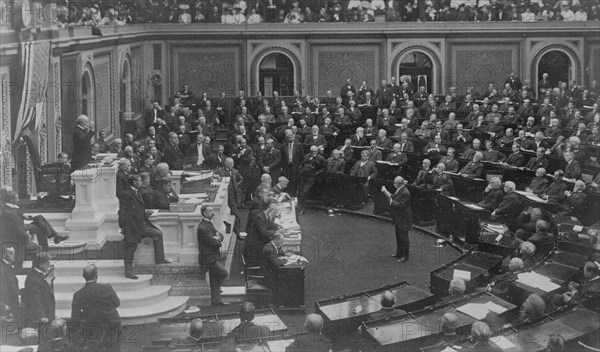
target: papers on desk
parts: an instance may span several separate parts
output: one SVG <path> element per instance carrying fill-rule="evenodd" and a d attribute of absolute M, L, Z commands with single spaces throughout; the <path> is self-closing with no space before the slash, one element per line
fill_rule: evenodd
<path fill-rule="evenodd" d="M 400 165 L 398 163 L 394 163 L 387 161 L 379 160 L 375 162 L 379 164 L 384 164 L 392 166 L 396 166 Z"/>
<path fill-rule="evenodd" d="M 308 261 L 305 257 L 294 254 L 293 254 L 288 257 L 286 257 L 287 262 L 283 265 L 286 266 L 291 265 L 299 263 L 308 263 Z"/>
<path fill-rule="evenodd" d="M 190 193 L 188 194 L 180 194 L 179 196 L 180 200 L 195 199 L 204 198 L 208 197 L 206 193 Z"/>
<path fill-rule="evenodd" d="M 510 349 L 516 347 L 516 345 L 514 344 L 504 336 L 497 336 L 489 339 L 496 345 L 503 350 Z"/>
<path fill-rule="evenodd" d="M 553 291 L 561 287 L 557 284 L 551 281 L 551 279 L 543 275 L 533 272 L 527 272 L 525 273 L 521 273 L 517 275 L 518 277 L 517 282 L 518 282 L 531 287 L 537 288 L 545 292 Z"/>
<path fill-rule="evenodd" d="M 542 203 L 548 203 L 548 201 L 543 199 L 538 196 L 534 194 L 529 192 L 521 191 L 517 190 L 516 192 L 521 195 L 535 202 Z"/>
<path fill-rule="evenodd" d="M 487 223 L 483 226 L 487 229 L 493 232 L 504 234 L 508 229 L 509 228 L 505 225 L 503 224 L 499 224 Z"/>
<path fill-rule="evenodd" d="M 202 180 L 212 179 L 214 174 L 211 172 L 209 173 L 199 174 L 194 176 L 186 177 L 185 180 L 187 182 Z"/>
<path fill-rule="evenodd" d="M 462 204 L 468 208 L 475 210 L 482 210 L 485 209 L 477 205 L 473 204 L 470 204 L 464 203 Z"/>
<path fill-rule="evenodd" d="M 485 318 L 490 311 L 497 314 L 501 314 L 507 311 L 507 309 L 493 302 L 489 301 L 483 304 L 477 303 L 469 303 L 457 308 L 457 310 L 478 320 Z"/>
<path fill-rule="evenodd" d="M 448 346 L 441 351 L 442 352 L 455 352 L 458 351 L 453 348 Z"/>
<path fill-rule="evenodd" d="M 449 199 L 456 201 L 461 201 L 457 198 L 452 196 L 448 196 Z"/>
<path fill-rule="evenodd" d="M 471 272 L 457 269 L 454 269 L 453 275 L 453 279 L 461 279 L 465 281 L 470 281 L 471 279 Z"/>
<path fill-rule="evenodd" d="M 580 225 L 577 225 L 573 226 L 573 231 L 576 232 L 580 232 L 582 231 L 584 227 Z"/>

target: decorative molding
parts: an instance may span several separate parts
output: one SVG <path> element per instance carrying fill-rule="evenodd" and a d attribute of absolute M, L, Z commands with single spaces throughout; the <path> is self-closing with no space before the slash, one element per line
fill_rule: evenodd
<path fill-rule="evenodd" d="M 54 62 L 52 71 L 54 84 L 54 105 L 54 113 L 55 135 L 55 151 L 58 152 L 62 151 L 62 116 L 61 103 L 62 105 L 61 89 L 57 87 L 59 87 L 61 81 L 60 78 L 60 60 L 58 57 Z"/>
<path fill-rule="evenodd" d="M 39 149 L 40 161 L 42 165 L 47 163 L 48 161 L 48 131 L 47 120 L 43 120 L 45 121 L 42 121 L 40 127 L 38 131 Z"/>
<path fill-rule="evenodd" d="M 302 48 L 302 43 L 294 43 L 264 42 L 256 46 L 255 51 L 250 54 L 248 59 L 249 61 L 250 72 L 248 72 L 249 90 L 247 90 L 251 96 L 257 93 L 259 86 L 259 74 L 260 64 L 265 57 L 274 53 L 280 53 L 288 57 L 292 63 L 294 70 L 294 75 L 293 90 L 302 89 L 302 78 L 304 74 L 304 70 L 302 64 L 304 55 Z"/>
<path fill-rule="evenodd" d="M 10 106 L 10 94 L 9 89 L 10 85 L 8 73 L 5 73 L 0 76 L 1 92 L 2 92 L 1 99 L 1 117 L 0 142 L 0 149 L 2 153 L 0 156 L 0 182 L 4 185 L 12 185 L 12 170 L 14 165 L 12 152 L 11 135 Z"/>

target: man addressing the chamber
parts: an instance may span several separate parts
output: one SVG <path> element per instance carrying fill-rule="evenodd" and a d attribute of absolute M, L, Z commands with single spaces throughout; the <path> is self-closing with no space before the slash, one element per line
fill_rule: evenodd
<path fill-rule="evenodd" d="M 73 148 L 71 164 L 71 170 L 74 171 L 80 169 L 91 161 L 92 153 L 91 140 L 95 133 L 90 127 L 90 119 L 85 115 L 81 115 L 76 119 L 77 124 L 75 129 L 73 132 Z"/>

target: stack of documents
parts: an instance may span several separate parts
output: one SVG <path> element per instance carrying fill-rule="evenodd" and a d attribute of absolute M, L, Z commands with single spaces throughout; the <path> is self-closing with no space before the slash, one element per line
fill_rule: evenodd
<path fill-rule="evenodd" d="M 521 283 L 530 287 L 537 288 L 545 292 L 553 291 L 561 287 L 557 284 L 551 281 L 551 279 L 543 275 L 533 272 L 527 272 L 525 273 L 521 273 L 517 275 L 518 277 L 517 282 Z"/>
<path fill-rule="evenodd" d="M 476 319 L 480 320 L 486 317 L 489 312 L 492 312 L 497 314 L 501 314 L 507 311 L 507 308 L 501 306 L 493 302 L 489 301 L 483 304 L 477 303 L 469 303 L 464 305 L 457 308 L 457 310 Z"/>

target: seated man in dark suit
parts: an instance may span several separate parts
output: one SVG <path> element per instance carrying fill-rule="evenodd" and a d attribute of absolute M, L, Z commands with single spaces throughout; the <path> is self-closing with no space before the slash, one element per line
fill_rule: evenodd
<path fill-rule="evenodd" d="M 293 343 L 288 346 L 285 351 L 288 352 L 326 352 L 331 351 L 331 341 L 326 337 L 322 333 L 324 323 L 321 315 L 313 313 L 307 315 L 304 326 L 307 332 L 307 334 L 300 335 L 295 339 Z"/>
<path fill-rule="evenodd" d="M 513 243 L 513 248 L 518 248 L 524 240 L 520 239 L 526 237 L 526 241 L 533 243 L 536 247 L 538 252 L 543 255 L 547 255 L 553 248 L 556 240 L 554 235 L 550 231 L 550 224 L 546 221 L 541 219 L 536 221 L 535 228 L 535 233 L 529 236 L 521 236 L 521 238 L 516 238 Z"/>
<path fill-rule="evenodd" d="M 509 166 L 520 167 L 524 166 L 525 162 L 525 158 L 523 154 L 521 152 L 521 148 L 519 144 L 513 144 L 511 148 L 512 148 L 512 153 L 507 157 L 506 162 Z"/>
<path fill-rule="evenodd" d="M 455 159 L 456 151 L 454 148 L 450 147 L 446 153 L 448 154 L 440 159 L 440 163 L 445 165 L 444 166 L 445 170 L 449 172 L 454 172 L 454 173 L 458 172 L 458 160 Z"/>
<path fill-rule="evenodd" d="M 506 158 L 504 154 L 497 150 L 493 149 L 493 141 L 489 140 L 485 142 L 485 146 L 486 150 L 483 153 L 483 161 L 496 162 L 503 162 Z"/>
<path fill-rule="evenodd" d="M 175 203 L 179 201 L 179 197 L 172 188 L 171 182 L 168 180 L 161 180 L 159 187 L 155 189 L 152 193 L 152 207 L 156 209 L 169 209 L 171 203 Z M 149 209 L 150 207 L 148 204 L 147 206 Z"/>
<path fill-rule="evenodd" d="M 479 178 L 483 178 L 484 174 L 484 164 L 480 162 L 483 157 L 483 152 L 476 152 L 473 156 L 472 161 L 469 161 L 459 172 L 462 176 L 466 177 Z"/>
<path fill-rule="evenodd" d="M 201 319 L 198 318 L 191 321 L 190 326 L 189 335 L 183 338 L 179 337 L 173 337 L 171 341 L 168 346 L 169 348 L 173 348 L 178 345 L 199 345 L 200 343 L 199 341 L 203 333 L 203 323 Z"/>
<path fill-rule="evenodd" d="M 389 318 L 406 314 L 406 312 L 402 310 L 398 309 L 394 309 L 395 303 L 395 296 L 393 292 L 387 290 L 382 293 L 380 302 L 382 308 L 378 311 L 370 314 L 368 320 L 377 320 L 385 318 Z"/>
<path fill-rule="evenodd" d="M 284 236 L 280 233 L 275 233 L 271 238 L 271 240 L 264 245 L 262 249 L 261 258 L 260 262 L 264 277 L 264 283 L 273 293 L 273 304 L 277 305 L 278 301 L 277 297 L 280 286 L 285 283 L 280 282 L 279 275 L 279 268 L 284 266 L 288 261 L 286 255 L 282 250 L 282 246 L 284 242 Z"/>
<path fill-rule="evenodd" d="M 166 144 L 163 152 L 164 156 L 163 160 L 169 165 L 169 170 L 183 170 L 184 162 L 183 155 L 179 147 L 179 142 L 177 133 L 171 131 L 168 136 L 168 143 Z"/>
<path fill-rule="evenodd" d="M 425 188 L 431 183 L 432 179 L 430 166 L 432 162 L 428 159 L 424 159 L 422 162 L 422 167 L 417 176 L 413 182 L 413 185 L 418 187 Z"/>
<path fill-rule="evenodd" d="M 491 217 L 492 220 L 495 221 L 515 218 L 521 211 L 523 207 L 520 201 L 518 196 L 515 191 L 516 187 L 515 183 L 511 181 L 506 181 L 504 184 L 504 190 L 505 194 L 501 202 L 496 209 L 492 212 Z"/>
<path fill-rule="evenodd" d="M 565 161 L 568 162 L 564 172 L 564 180 L 573 182 L 581 178 L 581 166 L 578 161 L 574 159 L 575 154 L 571 151 L 565 151 L 564 154 Z"/>
<path fill-rule="evenodd" d="M 566 197 L 565 201 L 562 205 L 562 209 L 559 214 L 562 215 L 572 215 L 577 216 L 580 211 L 581 211 L 587 200 L 587 195 L 584 191 L 586 186 L 582 180 L 576 180 L 575 184 L 572 192 L 568 191 L 565 191 L 565 195 Z"/>
<path fill-rule="evenodd" d="M 536 151 L 536 156 L 530 158 L 525 167 L 526 169 L 533 170 L 537 170 L 538 168 L 542 168 L 546 169 L 549 163 L 549 161 L 545 156 L 545 148 L 541 147 L 539 147 Z M 523 150 L 525 149 L 522 145 L 521 149 Z"/>
<path fill-rule="evenodd" d="M 526 191 L 539 195 L 546 193 L 547 189 L 549 185 L 549 182 L 546 177 L 546 170 L 541 167 L 536 170 L 535 177 L 531 181 L 530 186 L 526 187 Z"/>
<path fill-rule="evenodd" d="M 492 177 L 489 182 L 488 185 L 484 191 L 483 200 L 477 204 L 479 206 L 491 211 L 495 210 L 499 205 L 502 201 L 504 197 L 504 193 L 501 187 L 501 180 L 497 177 Z"/>
<path fill-rule="evenodd" d="M 600 279 L 598 266 L 593 262 L 586 262 L 583 269 L 583 279 L 581 283 L 570 282 L 568 286 L 570 290 L 560 295 L 556 295 L 552 302 L 554 306 L 559 306 L 569 304 L 579 304 L 590 309 L 597 309 L 600 304 Z"/>
<path fill-rule="evenodd" d="M 393 145 L 393 152 L 389 154 L 386 158 L 386 161 L 393 163 L 396 163 L 400 165 L 405 165 L 408 161 L 406 154 L 401 152 L 401 144 L 397 143 Z"/>
<path fill-rule="evenodd" d="M 255 307 L 253 303 L 245 302 L 240 306 L 239 317 L 241 322 L 227 335 L 227 339 L 233 339 L 236 343 L 249 342 L 257 342 L 269 339 L 270 335 L 270 331 L 269 327 L 256 324 L 252 322 L 255 316 Z"/>

